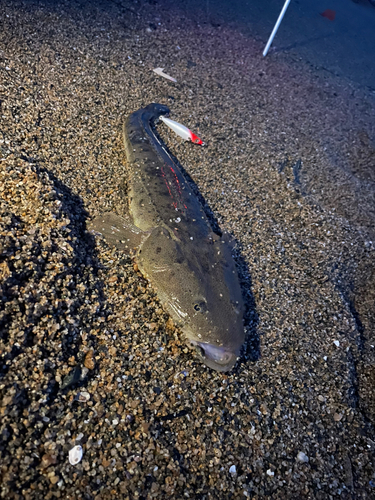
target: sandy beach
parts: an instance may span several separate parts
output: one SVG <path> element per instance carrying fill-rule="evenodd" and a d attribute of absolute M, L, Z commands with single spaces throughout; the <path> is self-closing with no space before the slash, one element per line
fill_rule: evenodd
<path fill-rule="evenodd" d="M 185 8 L 156 2 L 0 1 L 0 367 L 0 490 L 2 499 L 197 499 L 367 499 L 375 497 L 375 387 L 375 95 L 371 88 L 319 68 L 282 50 L 262 58 L 263 42 L 234 28 L 233 24 L 212 22 Z M 153 101 L 170 106 L 171 118 L 188 126 L 206 142 L 205 148 L 183 142 L 161 123 L 157 128 L 163 140 L 191 176 L 222 231 L 228 231 L 237 241 L 234 251 L 247 308 L 244 324 L 249 340 L 234 370 L 226 374 L 213 372 L 194 358 L 148 282 L 137 270 L 130 256 L 109 246 L 104 239 L 89 232 L 89 221 L 107 210 L 124 216 L 127 209 L 127 167 L 121 132 L 125 117 Z M 76 466 L 69 463 L 69 450 L 81 445 L 83 457 Z M 177 80 L 175 84 L 153 73 L 158 66 Z"/>

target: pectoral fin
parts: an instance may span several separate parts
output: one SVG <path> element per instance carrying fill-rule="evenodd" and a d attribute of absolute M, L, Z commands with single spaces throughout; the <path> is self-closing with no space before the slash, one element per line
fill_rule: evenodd
<path fill-rule="evenodd" d="M 121 250 L 129 250 L 129 252 L 134 249 L 139 248 L 148 237 L 150 233 L 143 231 L 134 225 L 128 220 L 121 217 L 116 214 L 109 212 L 107 212 L 95 218 L 89 225 L 89 229 L 101 234 L 104 237 L 108 244 L 112 245 Z"/>

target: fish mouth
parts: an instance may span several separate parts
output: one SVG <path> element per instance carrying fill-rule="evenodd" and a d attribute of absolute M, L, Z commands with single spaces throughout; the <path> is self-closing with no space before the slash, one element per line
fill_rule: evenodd
<path fill-rule="evenodd" d="M 237 354 L 222 347 L 217 346 L 207 343 L 192 341 L 190 341 L 191 346 L 194 348 L 198 356 L 206 366 L 220 372 L 226 372 L 230 370 L 235 364 L 238 358 Z"/>

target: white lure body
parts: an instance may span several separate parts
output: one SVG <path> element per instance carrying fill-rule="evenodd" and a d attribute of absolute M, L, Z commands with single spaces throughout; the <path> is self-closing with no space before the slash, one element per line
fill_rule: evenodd
<path fill-rule="evenodd" d="M 197 136 L 189 129 L 185 126 L 175 121 L 165 117 L 165 116 L 161 115 L 160 119 L 179 136 L 183 139 L 187 141 L 192 141 L 193 143 L 202 145 L 204 144 L 202 140 Z"/>

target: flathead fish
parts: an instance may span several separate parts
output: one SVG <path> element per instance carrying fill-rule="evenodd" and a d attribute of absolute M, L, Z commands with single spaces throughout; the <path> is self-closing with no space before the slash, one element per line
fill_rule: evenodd
<path fill-rule="evenodd" d="M 234 366 L 244 342 L 244 330 L 243 323 L 244 307 L 239 280 L 231 251 L 230 238 L 225 234 L 220 237 L 214 232 L 199 200 L 193 192 L 183 173 L 155 132 L 154 125 L 160 117 L 169 114 L 169 108 L 163 105 L 154 103 L 131 114 L 124 124 L 124 141 L 129 170 L 129 218 L 123 218 L 107 212 L 93 221 L 92 228 L 103 235 L 107 241 L 122 249 L 136 248 L 135 260 L 140 271 L 151 283 L 165 309 L 184 334 L 188 346 L 193 348 L 199 357 L 207 366 L 218 371 L 228 371 Z"/>

